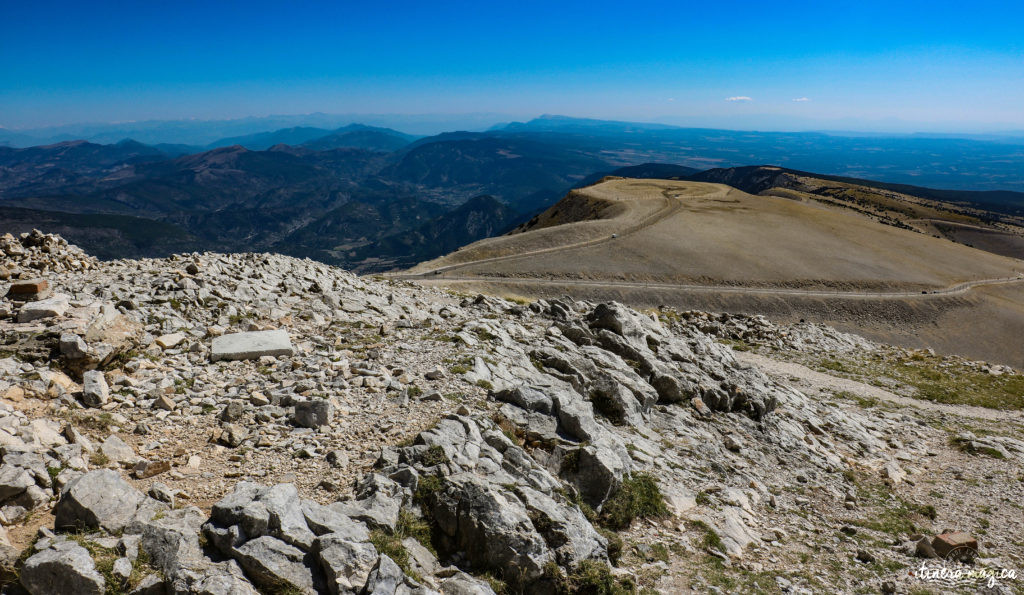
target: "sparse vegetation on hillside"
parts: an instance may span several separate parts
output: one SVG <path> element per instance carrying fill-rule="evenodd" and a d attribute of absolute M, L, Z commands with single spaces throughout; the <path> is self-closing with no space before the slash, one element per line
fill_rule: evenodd
<path fill-rule="evenodd" d="M 894 383 L 914 388 L 913 397 L 940 403 L 970 405 L 999 409 L 1024 409 L 1024 374 L 990 372 L 962 360 L 919 352 L 906 356 L 895 350 L 880 350 L 873 353 L 835 354 L 812 358 L 807 363 L 812 367 L 828 373 L 891 389 Z"/>

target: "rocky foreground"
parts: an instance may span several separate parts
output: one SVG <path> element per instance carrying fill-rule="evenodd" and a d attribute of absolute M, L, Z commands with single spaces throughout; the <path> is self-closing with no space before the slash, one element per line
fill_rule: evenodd
<path fill-rule="evenodd" d="M 644 314 L 615 303 L 596 304 L 566 299 L 526 303 L 364 278 L 319 263 L 268 254 L 190 254 L 159 260 L 98 262 L 53 236 L 0 237 L 0 343 L 0 540 L 6 593 L 383 593 L 875 592 L 1020 591 L 1022 583 L 1007 575 L 1023 562 L 1024 447 L 1019 416 L 999 421 L 960 418 L 957 411 L 888 406 L 850 394 L 797 388 L 795 380 L 740 363 L 728 341 L 759 342 L 784 351 L 872 351 L 872 343 L 819 326 L 777 327 L 763 319 L 665 311 Z M 975 571 L 970 579 L 937 581 L 921 568 Z M 976 575 L 1002 572 L 991 585 Z"/>

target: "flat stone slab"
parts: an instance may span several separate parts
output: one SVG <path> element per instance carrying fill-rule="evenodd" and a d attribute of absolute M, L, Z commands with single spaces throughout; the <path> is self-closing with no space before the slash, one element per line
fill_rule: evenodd
<path fill-rule="evenodd" d="M 283 329 L 268 331 L 258 331 L 229 334 L 213 338 L 210 358 L 213 363 L 220 360 L 233 360 L 256 359 L 262 356 L 292 356 L 294 352 L 288 333 Z"/>
<path fill-rule="evenodd" d="M 62 295 L 55 295 L 55 296 L 44 300 L 33 302 L 29 302 L 22 306 L 18 312 L 17 323 L 23 323 L 34 321 L 40 319 L 61 316 L 66 312 L 70 305 L 68 296 Z"/>
<path fill-rule="evenodd" d="M 34 279 L 13 281 L 7 293 L 7 297 L 12 299 L 25 301 L 45 298 L 49 296 L 50 292 L 48 281 L 40 278 Z"/>

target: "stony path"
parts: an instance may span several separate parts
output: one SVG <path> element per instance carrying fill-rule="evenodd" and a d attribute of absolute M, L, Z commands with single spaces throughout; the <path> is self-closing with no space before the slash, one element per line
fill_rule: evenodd
<path fill-rule="evenodd" d="M 950 405 L 898 395 L 882 388 L 849 379 L 834 376 L 813 370 L 799 363 L 776 360 L 763 355 L 751 352 L 736 352 L 734 357 L 741 362 L 755 366 L 768 375 L 787 382 L 807 394 L 824 393 L 849 392 L 862 397 L 879 399 L 898 405 L 938 412 L 949 415 L 997 421 L 1016 420 L 1024 420 L 1022 412 L 1005 411 L 966 405 Z M 791 381 L 797 377 L 798 382 Z"/>

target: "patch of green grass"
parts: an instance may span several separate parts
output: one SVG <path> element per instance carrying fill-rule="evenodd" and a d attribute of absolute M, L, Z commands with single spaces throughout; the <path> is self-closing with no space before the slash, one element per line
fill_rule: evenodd
<path fill-rule="evenodd" d="M 607 550 L 609 559 L 613 565 L 617 565 L 621 557 L 624 547 L 624 543 L 622 537 L 618 534 L 610 530 L 598 526 L 597 530 L 608 542 Z"/>
<path fill-rule="evenodd" d="M 409 554 L 402 541 L 396 534 L 389 534 L 379 529 L 371 530 L 370 537 L 370 541 L 380 554 L 386 555 L 394 561 L 408 575 L 409 561 Z"/>
<path fill-rule="evenodd" d="M 420 478 L 414 496 L 414 501 L 426 510 L 431 509 L 435 497 L 444 487 L 444 480 L 440 477 L 435 475 L 431 475 Z"/>
<path fill-rule="evenodd" d="M 872 506 L 871 514 L 865 514 L 849 522 L 854 525 L 900 538 L 916 533 L 920 528 L 918 524 L 926 519 L 933 520 L 937 517 L 937 511 L 933 505 L 920 505 L 904 499 L 894 494 L 884 482 L 870 480 L 866 477 L 860 477 L 855 483 L 859 500 L 866 506 Z"/>
<path fill-rule="evenodd" d="M 622 483 L 612 496 L 604 504 L 601 511 L 601 522 L 607 527 L 618 530 L 628 528 L 636 518 L 654 518 L 666 516 L 668 511 L 664 498 L 653 476 L 645 473 L 637 473 L 623 479 Z"/>
<path fill-rule="evenodd" d="M 50 478 L 51 483 L 55 484 L 58 476 L 64 469 L 63 465 L 58 466 L 47 466 L 47 472 Z"/>
<path fill-rule="evenodd" d="M 978 369 L 972 364 L 961 359 L 918 353 L 906 357 L 898 352 L 881 350 L 870 354 L 835 356 L 809 362 L 812 367 L 842 375 L 886 388 L 891 388 L 891 381 L 917 389 L 913 397 L 940 403 L 972 405 L 996 409 L 1024 409 L 1024 375 L 1014 374 L 993 375 Z"/>
<path fill-rule="evenodd" d="M 411 398 L 419 397 L 423 392 L 422 388 L 414 385 L 407 388 L 407 395 Z"/>
<path fill-rule="evenodd" d="M 713 528 L 703 521 L 699 520 L 694 520 L 689 522 L 690 527 L 701 533 L 699 544 L 702 548 L 715 550 L 723 553 L 726 552 L 726 548 L 719 534 Z"/>
<path fill-rule="evenodd" d="M 428 467 L 447 463 L 449 459 L 446 455 L 443 448 L 437 444 L 429 447 L 421 457 L 420 461 L 423 465 Z"/>
<path fill-rule="evenodd" d="M 486 390 L 493 390 L 493 384 L 485 379 L 480 379 L 476 382 L 476 386 L 477 386 Z"/>
<path fill-rule="evenodd" d="M 111 413 L 107 412 L 101 412 L 95 415 L 92 410 L 71 410 L 63 416 L 74 425 L 102 432 L 108 432 L 112 426 L 116 425 Z"/>
<path fill-rule="evenodd" d="M 485 341 L 492 341 L 498 337 L 486 329 L 482 328 L 477 328 L 473 330 L 473 331 L 480 340 Z"/>
<path fill-rule="evenodd" d="M 130 592 L 135 589 L 145 576 L 157 572 L 150 564 L 148 555 L 144 549 L 140 548 L 137 556 L 132 565 L 132 570 L 127 580 L 122 579 L 113 573 L 114 562 L 121 557 L 114 549 L 103 547 L 89 540 L 80 534 L 72 534 L 68 537 L 87 550 L 94 562 L 96 570 L 103 578 L 105 582 L 105 595 L 122 595 Z"/>
<path fill-rule="evenodd" d="M 753 345 L 745 341 L 736 339 L 719 339 L 718 342 L 722 344 L 730 347 L 735 351 L 744 352 L 748 352 L 753 349 Z"/>
<path fill-rule="evenodd" d="M 871 408 L 877 406 L 879 402 L 878 398 L 864 396 L 848 391 L 840 391 L 835 393 L 835 397 L 851 400 L 857 403 L 858 406 L 862 408 Z"/>
<path fill-rule="evenodd" d="M 656 543 L 651 546 L 651 556 L 656 560 L 668 563 L 670 559 L 670 553 L 668 548 L 664 544 Z"/>
<path fill-rule="evenodd" d="M 437 557 L 437 551 L 434 545 L 432 526 L 429 521 L 418 517 L 406 509 L 401 509 L 395 531 L 393 535 L 381 530 L 371 530 L 371 542 L 380 553 L 388 555 L 403 571 L 406 575 L 418 582 L 423 582 L 423 578 L 413 570 L 410 561 L 409 553 L 403 543 L 409 537 L 413 538 Z"/>
<path fill-rule="evenodd" d="M 544 566 L 544 576 L 554 587 L 554 592 L 560 595 L 630 595 L 636 593 L 636 587 L 630 579 L 618 579 L 613 576 L 609 567 L 599 562 L 592 560 L 585 560 L 571 574 L 566 575 L 560 567 L 552 561 Z"/>
<path fill-rule="evenodd" d="M 970 440 L 965 440 L 955 436 L 950 438 L 950 445 L 955 447 L 968 454 L 977 455 L 983 455 L 998 459 L 1006 458 L 1002 452 L 994 448 L 975 443 Z"/>
<path fill-rule="evenodd" d="M 706 506 L 710 506 L 714 503 L 711 497 L 707 492 L 702 490 L 695 495 L 695 501 L 697 505 Z"/>

